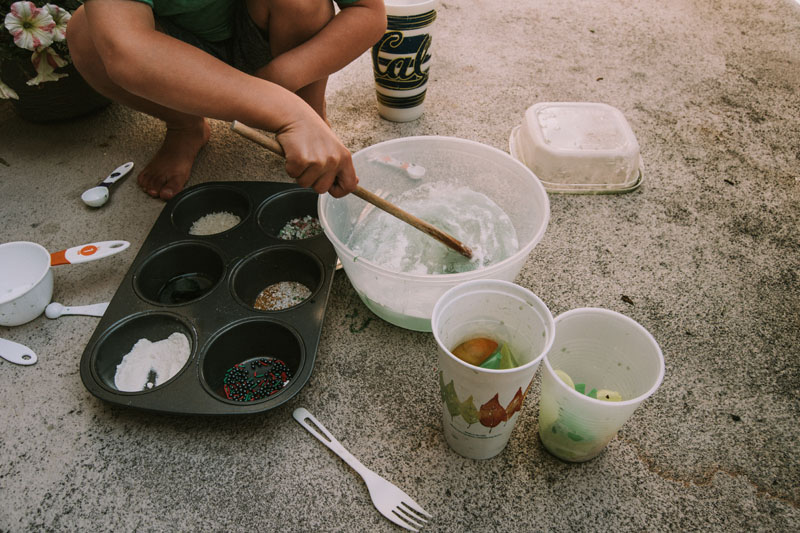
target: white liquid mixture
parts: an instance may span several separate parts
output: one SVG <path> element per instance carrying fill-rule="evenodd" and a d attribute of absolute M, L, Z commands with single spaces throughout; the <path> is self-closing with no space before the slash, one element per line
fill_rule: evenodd
<path fill-rule="evenodd" d="M 508 215 L 488 197 L 465 187 L 441 182 L 425 184 L 404 193 L 391 201 L 401 208 L 458 239 L 473 250 L 473 259 L 468 259 L 417 229 L 378 209 L 374 209 L 355 226 L 347 244 L 356 256 L 362 257 L 393 271 L 417 274 L 446 274 L 470 271 L 485 267 L 503 260 L 517 251 L 519 246 L 515 229 Z"/>

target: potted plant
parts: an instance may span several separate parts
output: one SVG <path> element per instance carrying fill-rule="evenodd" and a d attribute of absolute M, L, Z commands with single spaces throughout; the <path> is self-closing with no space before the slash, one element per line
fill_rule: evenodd
<path fill-rule="evenodd" d="M 72 14 L 81 4 L 79 0 L 40 1 L 22 1 L 0 0 L 0 20 L 4 24 L 0 29 L 0 98 L 11 100 L 18 113 L 25 118 L 39 122 L 71 118 L 105 106 L 109 101 L 91 89 L 81 77 L 72 64 L 66 41 L 66 28 Z"/>

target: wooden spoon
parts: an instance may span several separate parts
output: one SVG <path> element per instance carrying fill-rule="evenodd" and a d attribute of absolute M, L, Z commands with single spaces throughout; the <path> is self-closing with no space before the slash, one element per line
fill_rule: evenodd
<path fill-rule="evenodd" d="M 455 251 L 468 258 L 472 259 L 472 252 L 470 248 L 458 240 L 421 219 L 407 212 L 369 191 L 357 186 L 353 194 L 384 211 L 405 222 L 439 241 Z M 285 157 L 284 150 L 278 142 L 255 129 L 234 120 L 231 126 L 233 131 L 254 142 L 266 148 L 278 156 Z"/>

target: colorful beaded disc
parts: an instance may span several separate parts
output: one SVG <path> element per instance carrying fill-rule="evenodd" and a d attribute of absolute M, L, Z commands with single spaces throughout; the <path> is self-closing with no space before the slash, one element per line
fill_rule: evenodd
<path fill-rule="evenodd" d="M 238 363 L 226 371 L 223 381 L 223 386 L 226 398 L 233 401 L 242 402 L 251 402 L 266 398 L 280 392 L 289 382 L 292 376 L 291 370 L 282 360 L 270 357 L 263 357 Z"/>

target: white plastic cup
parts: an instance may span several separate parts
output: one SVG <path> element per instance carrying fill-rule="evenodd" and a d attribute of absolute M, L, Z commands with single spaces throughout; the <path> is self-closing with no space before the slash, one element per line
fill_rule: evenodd
<path fill-rule="evenodd" d="M 432 318 L 432 331 L 439 347 L 439 384 L 443 407 L 443 430 L 448 445 L 457 453 L 470 459 L 486 459 L 496 456 L 506 447 L 534 374 L 553 341 L 555 328 L 552 314 L 544 303 L 529 290 L 507 281 L 489 279 L 469 281 L 456 286 L 444 293 L 434 306 Z M 476 337 L 488 337 L 499 343 L 506 343 L 520 366 L 510 369 L 494 370 L 474 366 L 459 359 L 450 351 L 463 342 Z"/>
<path fill-rule="evenodd" d="M 384 0 L 387 16 L 387 29 L 383 37 L 373 46 L 372 53 L 373 71 L 375 80 L 378 109 L 380 116 L 390 121 L 405 122 L 419 118 L 423 112 L 431 59 L 431 27 L 436 17 L 436 7 L 439 0 Z"/>
<path fill-rule="evenodd" d="M 576 462 L 588 461 L 600 454 L 641 403 L 655 392 L 663 380 L 665 369 L 663 355 L 657 342 L 645 328 L 630 318 L 610 310 L 595 308 L 579 308 L 560 314 L 555 320 L 555 339 L 545 358 L 540 395 L 539 434 L 544 447 L 553 455 L 565 461 Z M 591 389 L 615 391 L 620 394 L 622 401 L 607 401 L 591 398 L 588 394 Z M 565 372 L 575 385 L 585 384 L 585 393 L 581 393 L 569 385 L 556 374 L 556 370 Z"/>

